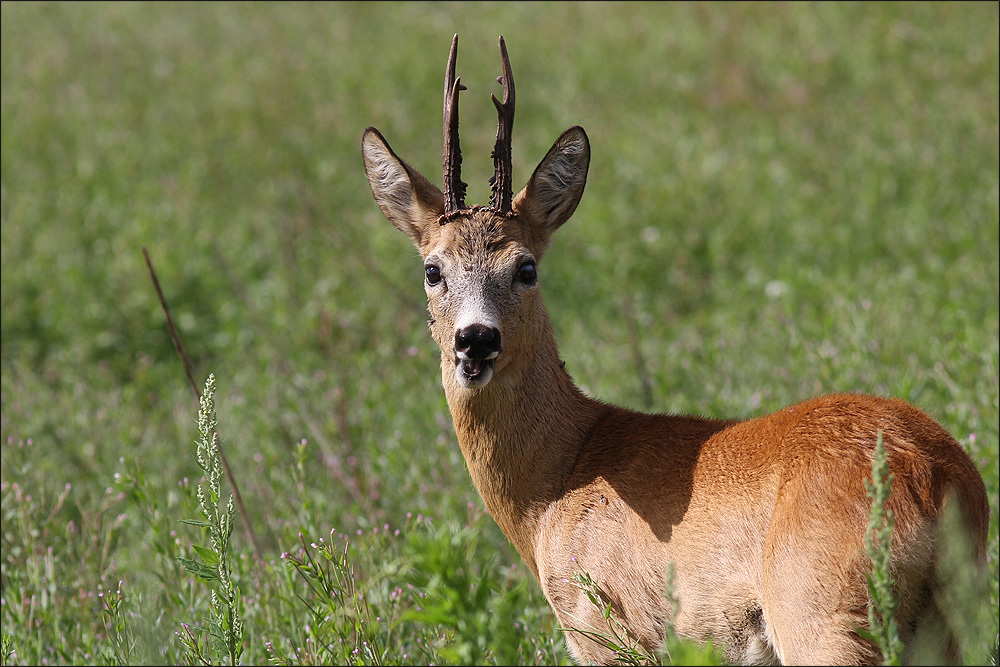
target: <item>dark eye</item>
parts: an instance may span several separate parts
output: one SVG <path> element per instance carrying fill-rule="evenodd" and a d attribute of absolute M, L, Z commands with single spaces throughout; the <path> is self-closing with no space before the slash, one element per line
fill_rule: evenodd
<path fill-rule="evenodd" d="M 437 285 L 441 280 L 441 272 L 439 267 L 432 264 L 425 265 L 425 276 L 428 285 Z"/>
<path fill-rule="evenodd" d="M 527 261 L 519 267 L 516 277 L 519 282 L 526 285 L 533 285 L 537 279 L 537 274 L 535 264 L 531 261 Z"/>

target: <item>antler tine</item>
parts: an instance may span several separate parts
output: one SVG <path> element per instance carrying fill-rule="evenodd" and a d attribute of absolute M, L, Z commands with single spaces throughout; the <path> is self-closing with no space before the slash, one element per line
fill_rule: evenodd
<path fill-rule="evenodd" d="M 500 35 L 499 42 L 501 52 L 503 73 L 497 80 L 503 87 L 503 102 L 498 101 L 495 95 L 490 94 L 498 112 L 498 124 L 497 137 L 493 153 L 495 173 L 490 182 L 492 190 L 491 207 L 503 214 L 511 213 L 512 191 L 512 149 L 511 142 L 515 105 L 515 94 L 513 77 L 504 38 Z"/>
<path fill-rule="evenodd" d="M 459 121 L 458 106 L 459 91 L 467 89 L 455 75 L 457 57 L 458 37 L 457 32 L 453 38 L 446 74 L 444 93 L 444 179 L 444 218 L 465 208 L 465 199 L 467 184 L 461 180 L 461 169 L 462 157 L 459 143 L 458 126 Z"/>

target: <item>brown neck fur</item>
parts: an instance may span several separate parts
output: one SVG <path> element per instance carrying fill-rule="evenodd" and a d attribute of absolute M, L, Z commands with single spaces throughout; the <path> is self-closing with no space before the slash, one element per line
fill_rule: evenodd
<path fill-rule="evenodd" d="M 559 497 L 588 435 L 599 414 L 606 406 L 583 395 L 577 388 L 560 361 L 551 325 L 539 300 L 535 327 L 534 348 L 512 351 L 510 361 L 485 388 L 478 390 L 463 389 L 455 380 L 453 358 L 446 354 L 441 357 L 445 391 L 460 446 L 475 486 L 495 520 L 536 575 L 535 541 L 539 516 L 549 504 Z"/>

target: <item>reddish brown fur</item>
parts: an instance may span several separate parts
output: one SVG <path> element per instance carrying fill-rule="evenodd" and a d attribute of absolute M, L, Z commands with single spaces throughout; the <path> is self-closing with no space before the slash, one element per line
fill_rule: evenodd
<path fill-rule="evenodd" d="M 862 395 L 839 394 L 814 398 L 763 417 L 741 421 L 643 414 L 604 404 L 581 394 L 563 367 L 539 290 L 510 281 L 525 256 L 540 262 L 552 233 L 573 213 L 586 177 L 590 148 L 580 127 L 561 136 L 514 202 L 512 217 L 482 207 L 463 211 L 441 223 L 442 199 L 437 188 L 394 155 L 377 131 L 369 129 L 363 141 L 366 168 L 377 201 L 389 219 L 412 239 L 426 261 L 439 265 L 447 283 L 427 287 L 434 337 L 440 346 L 443 383 L 462 452 L 474 482 L 493 517 L 536 576 L 562 627 L 605 632 L 605 620 L 572 580 L 576 572 L 590 573 L 615 614 L 647 649 L 658 646 L 670 621 L 681 636 L 725 642 L 728 660 L 739 663 L 860 664 L 877 662 L 880 656 L 852 629 L 867 626 L 868 594 L 864 575 L 872 569 L 862 547 L 869 503 L 862 481 L 869 477 L 877 432 L 882 431 L 894 479 L 888 503 L 896 518 L 892 555 L 902 601 L 896 620 L 906 635 L 925 619 L 934 620 L 935 525 L 950 497 L 959 501 L 980 562 L 985 559 L 988 507 L 983 480 L 963 448 L 931 418 L 903 401 Z M 474 294 L 497 312 L 503 344 L 492 379 L 483 387 L 469 388 L 456 379 L 455 322 L 465 294 Z M 577 632 L 566 636 L 575 660 L 607 664 L 615 656 Z M 675 588 L 681 610 L 674 619 L 663 593 L 669 563 L 676 567 Z M 554 174 L 564 190 L 545 189 Z"/>

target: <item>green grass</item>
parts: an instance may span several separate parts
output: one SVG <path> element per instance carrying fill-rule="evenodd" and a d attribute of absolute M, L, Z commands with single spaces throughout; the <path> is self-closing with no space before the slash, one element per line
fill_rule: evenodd
<path fill-rule="evenodd" d="M 630 407 L 728 417 L 760 415 L 821 392 L 856 391 L 904 397 L 937 418 L 972 453 L 986 479 L 991 505 L 988 596 L 976 607 L 996 642 L 1000 287 L 998 175 L 998 11 L 996 3 L 828 4 L 207 4 L 3 3 L 0 189 L 2 598 L 5 663 L 188 662 L 181 626 L 204 627 L 212 613 L 208 590 L 175 560 L 193 557 L 200 531 L 179 521 L 197 516 L 194 402 L 140 254 L 147 246 L 200 383 L 215 372 L 220 434 L 264 554 L 257 565 L 241 518 L 232 536 L 233 577 L 243 595 L 244 663 L 357 659 L 369 662 L 567 662 L 563 641 L 537 585 L 483 508 L 464 468 L 440 385 L 437 350 L 427 333 L 420 263 L 407 239 L 385 221 L 371 197 L 360 158 L 360 133 L 375 124 L 398 153 L 434 180 L 440 179 L 441 84 L 451 34 L 461 34 L 462 138 L 470 203 L 488 200 L 499 34 L 506 38 L 518 87 L 513 170 L 521 183 L 565 127 L 584 125 L 594 150 L 587 193 L 540 266 L 547 303 L 567 367 L 589 394 Z M 344 606 L 309 577 L 307 552 L 335 574 L 350 568 L 364 606 Z M 359 617 L 375 625 L 367 636 L 352 631 Z"/>

